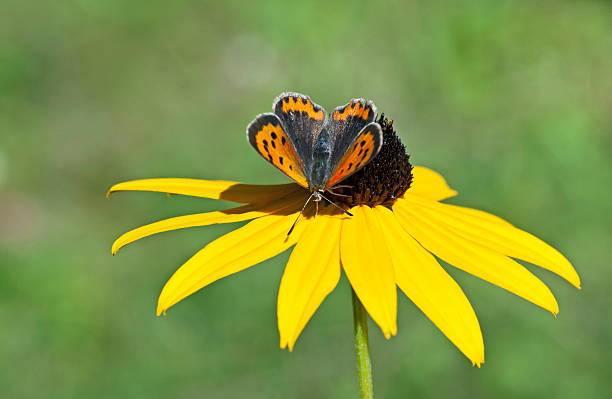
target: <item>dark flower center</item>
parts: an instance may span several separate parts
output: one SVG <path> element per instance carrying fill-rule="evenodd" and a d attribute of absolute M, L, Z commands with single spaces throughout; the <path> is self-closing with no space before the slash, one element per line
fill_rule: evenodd
<path fill-rule="evenodd" d="M 385 118 L 383 113 L 376 122 L 381 126 L 383 134 L 383 144 L 381 150 L 373 160 L 360 170 L 338 184 L 338 186 L 349 186 L 331 189 L 336 193 L 341 195 L 330 194 L 331 200 L 338 204 L 344 204 L 348 207 L 359 205 L 384 205 L 389 206 L 393 204 L 397 198 L 401 197 L 411 185 L 412 179 L 412 166 L 409 161 L 409 156 L 392 126 L 393 121 Z"/>

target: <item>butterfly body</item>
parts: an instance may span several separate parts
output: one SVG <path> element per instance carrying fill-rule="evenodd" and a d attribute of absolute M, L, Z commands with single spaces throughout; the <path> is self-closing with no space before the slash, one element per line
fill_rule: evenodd
<path fill-rule="evenodd" d="M 382 129 L 374 121 L 376 109 L 372 102 L 361 99 L 354 99 L 345 105 L 335 109 L 329 118 L 323 108 L 312 102 L 308 96 L 296 93 L 282 93 L 273 104 L 274 113 L 266 113 L 258 115 L 247 128 L 247 137 L 252 146 L 269 162 L 299 184 L 311 191 L 315 202 L 321 201 L 324 193 L 361 168 L 376 156 L 382 145 Z"/>
<path fill-rule="evenodd" d="M 312 162 L 312 166 L 309 175 L 309 187 L 312 191 L 319 190 L 323 190 L 328 179 L 331 152 L 331 148 L 329 140 L 329 134 L 326 128 L 323 128 L 319 134 L 313 149 Z"/>

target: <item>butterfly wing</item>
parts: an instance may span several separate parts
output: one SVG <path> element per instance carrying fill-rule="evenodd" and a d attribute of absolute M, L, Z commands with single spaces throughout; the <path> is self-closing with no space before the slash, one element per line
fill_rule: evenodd
<path fill-rule="evenodd" d="M 367 164 L 377 155 L 381 148 L 383 143 L 383 136 L 381 127 L 378 123 L 372 122 L 365 126 L 357 135 L 353 137 L 353 141 L 349 144 L 348 149 L 343 151 L 343 156 L 334 167 L 330 177 L 325 188 L 328 189 L 332 187 L 357 171 Z"/>
<path fill-rule="evenodd" d="M 382 132 L 380 126 L 373 122 L 376 116 L 376 108 L 373 102 L 362 99 L 352 99 L 346 105 L 335 108 L 330 118 L 328 125 L 331 140 L 330 173 L 326 188 L 331 187 L 358 170 L 370 161 L 378 152 L 382 144 Z"/>
<path fill-rule="evenodd" d="M 331 154 L 330 165 L 332 168 L 339 163 L 341 159 L 349 148 L 355 137 L 366 125 L 374 121 L 376 114 L 376 107 L 371 101 L 367 101 L 363 99 L 353 99 L 345 105 L 335 108 L 329 120 L 328 127 L 332 141 L 331 146 Z"/>
<path fill-rule="evenodd" d="M 247 127 L 247 139 L 257 152 L 269 162 L 303 187 L 308 187 L 308 182 L 304 172 L 304 166 L 302 161 L 291 138 L 284 129 L 280 119 L 275 114 L 269 113 L 265 113 L 257 116 Z"/>
<path fill-rule="evenodd" d="M 304 172 L 309 176 L 312 159 L 312 152 L 315 141 L 320 131 L 324 128 L 326 117 L 326 113 L 324 109 L 318 105 L 312 102 L 308 96 L 297 93 L 282 93 L 275 101 L 273 105 L 274 113 L 278 116 L 295 146 L 297 152 L 304 164 Z"/>

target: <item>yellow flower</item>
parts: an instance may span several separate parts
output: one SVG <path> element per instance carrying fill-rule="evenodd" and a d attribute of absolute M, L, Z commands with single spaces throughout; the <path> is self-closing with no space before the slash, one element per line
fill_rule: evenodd
<path fill-rule="evenodd" d="M 396 198 L 392 195 L 382 198 L 367 187 L 349 201 L 351 217 L 332 206 L 322 207 L 316 217 L 311 203 L 291 234 L 287 235 L 310 192 L 295 183 L 276 185 L 250 185 L 233 182 L 189 179 L 151 179 L 126 182 L 113 186 L 108 194 L 119 191 L 153 191 L 218 199 L 245 204 L 231 209 L 177 217 L 156 222 L 125 233 L 112 245 L 112 254 L 135 240 L 161 232 L 189 227 L 252 220 L 245 225 L 211 242 L 180 267 L 165 285 L 159 298 L 157 312 L 158 316 L 181 300 L 215 281 L 261 262 L 295 246 L 284 271 L 278 295 L 277 313 L 281 347 L 291 350 L 303 328 L 324 299 L 336 286 L 343 270 L 360 301 L 387 338 L 397 333 L 397 285 L 475 366 L 484 363 L 484 344 L 478 320 L 464 292 L 435 259 L 434 255 L 457 268 L 503 288 L 553 313 L 558 314 L 558 304 L 546 285 L 511 257 L 549 269 L 580 289 L 580 277 L 565 257 L 546 243 L 494 215 L 478 210 L 439 202 L 457 194 L 438 173 L 424 167 L 412 167 L 408 165 L 406 175 L 407 190 Z M 353 178 L 353 184 L 365 182 L 377 165 L 367 165 L 362 174 Z M 389 130 L 395 136 L 390 124 L 384 121 L 385 141 Z"/>

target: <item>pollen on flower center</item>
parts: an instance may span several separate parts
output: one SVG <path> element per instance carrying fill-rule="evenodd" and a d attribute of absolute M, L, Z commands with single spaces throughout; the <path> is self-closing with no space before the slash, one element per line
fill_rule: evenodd
<path fill-rule="evenodd" d="M 338 184 L 339 188 L 334 188 L 333 191 L 342 195 L 334 195 L 330 193 L 334 202 L 346 204 L 350 207 L 358 205 L 384 205 L 391 206 L 397 198 L 401 197 L 411 185 L 412 179 L 412 166 L 409 161 L 409 156 L 392 126 L 393 121 L 385 118 L 383 113 L 377 121 L 381 126 L 383 134 L 383 144 L 381 150 L 371 162 L 357 172 Z"/>

